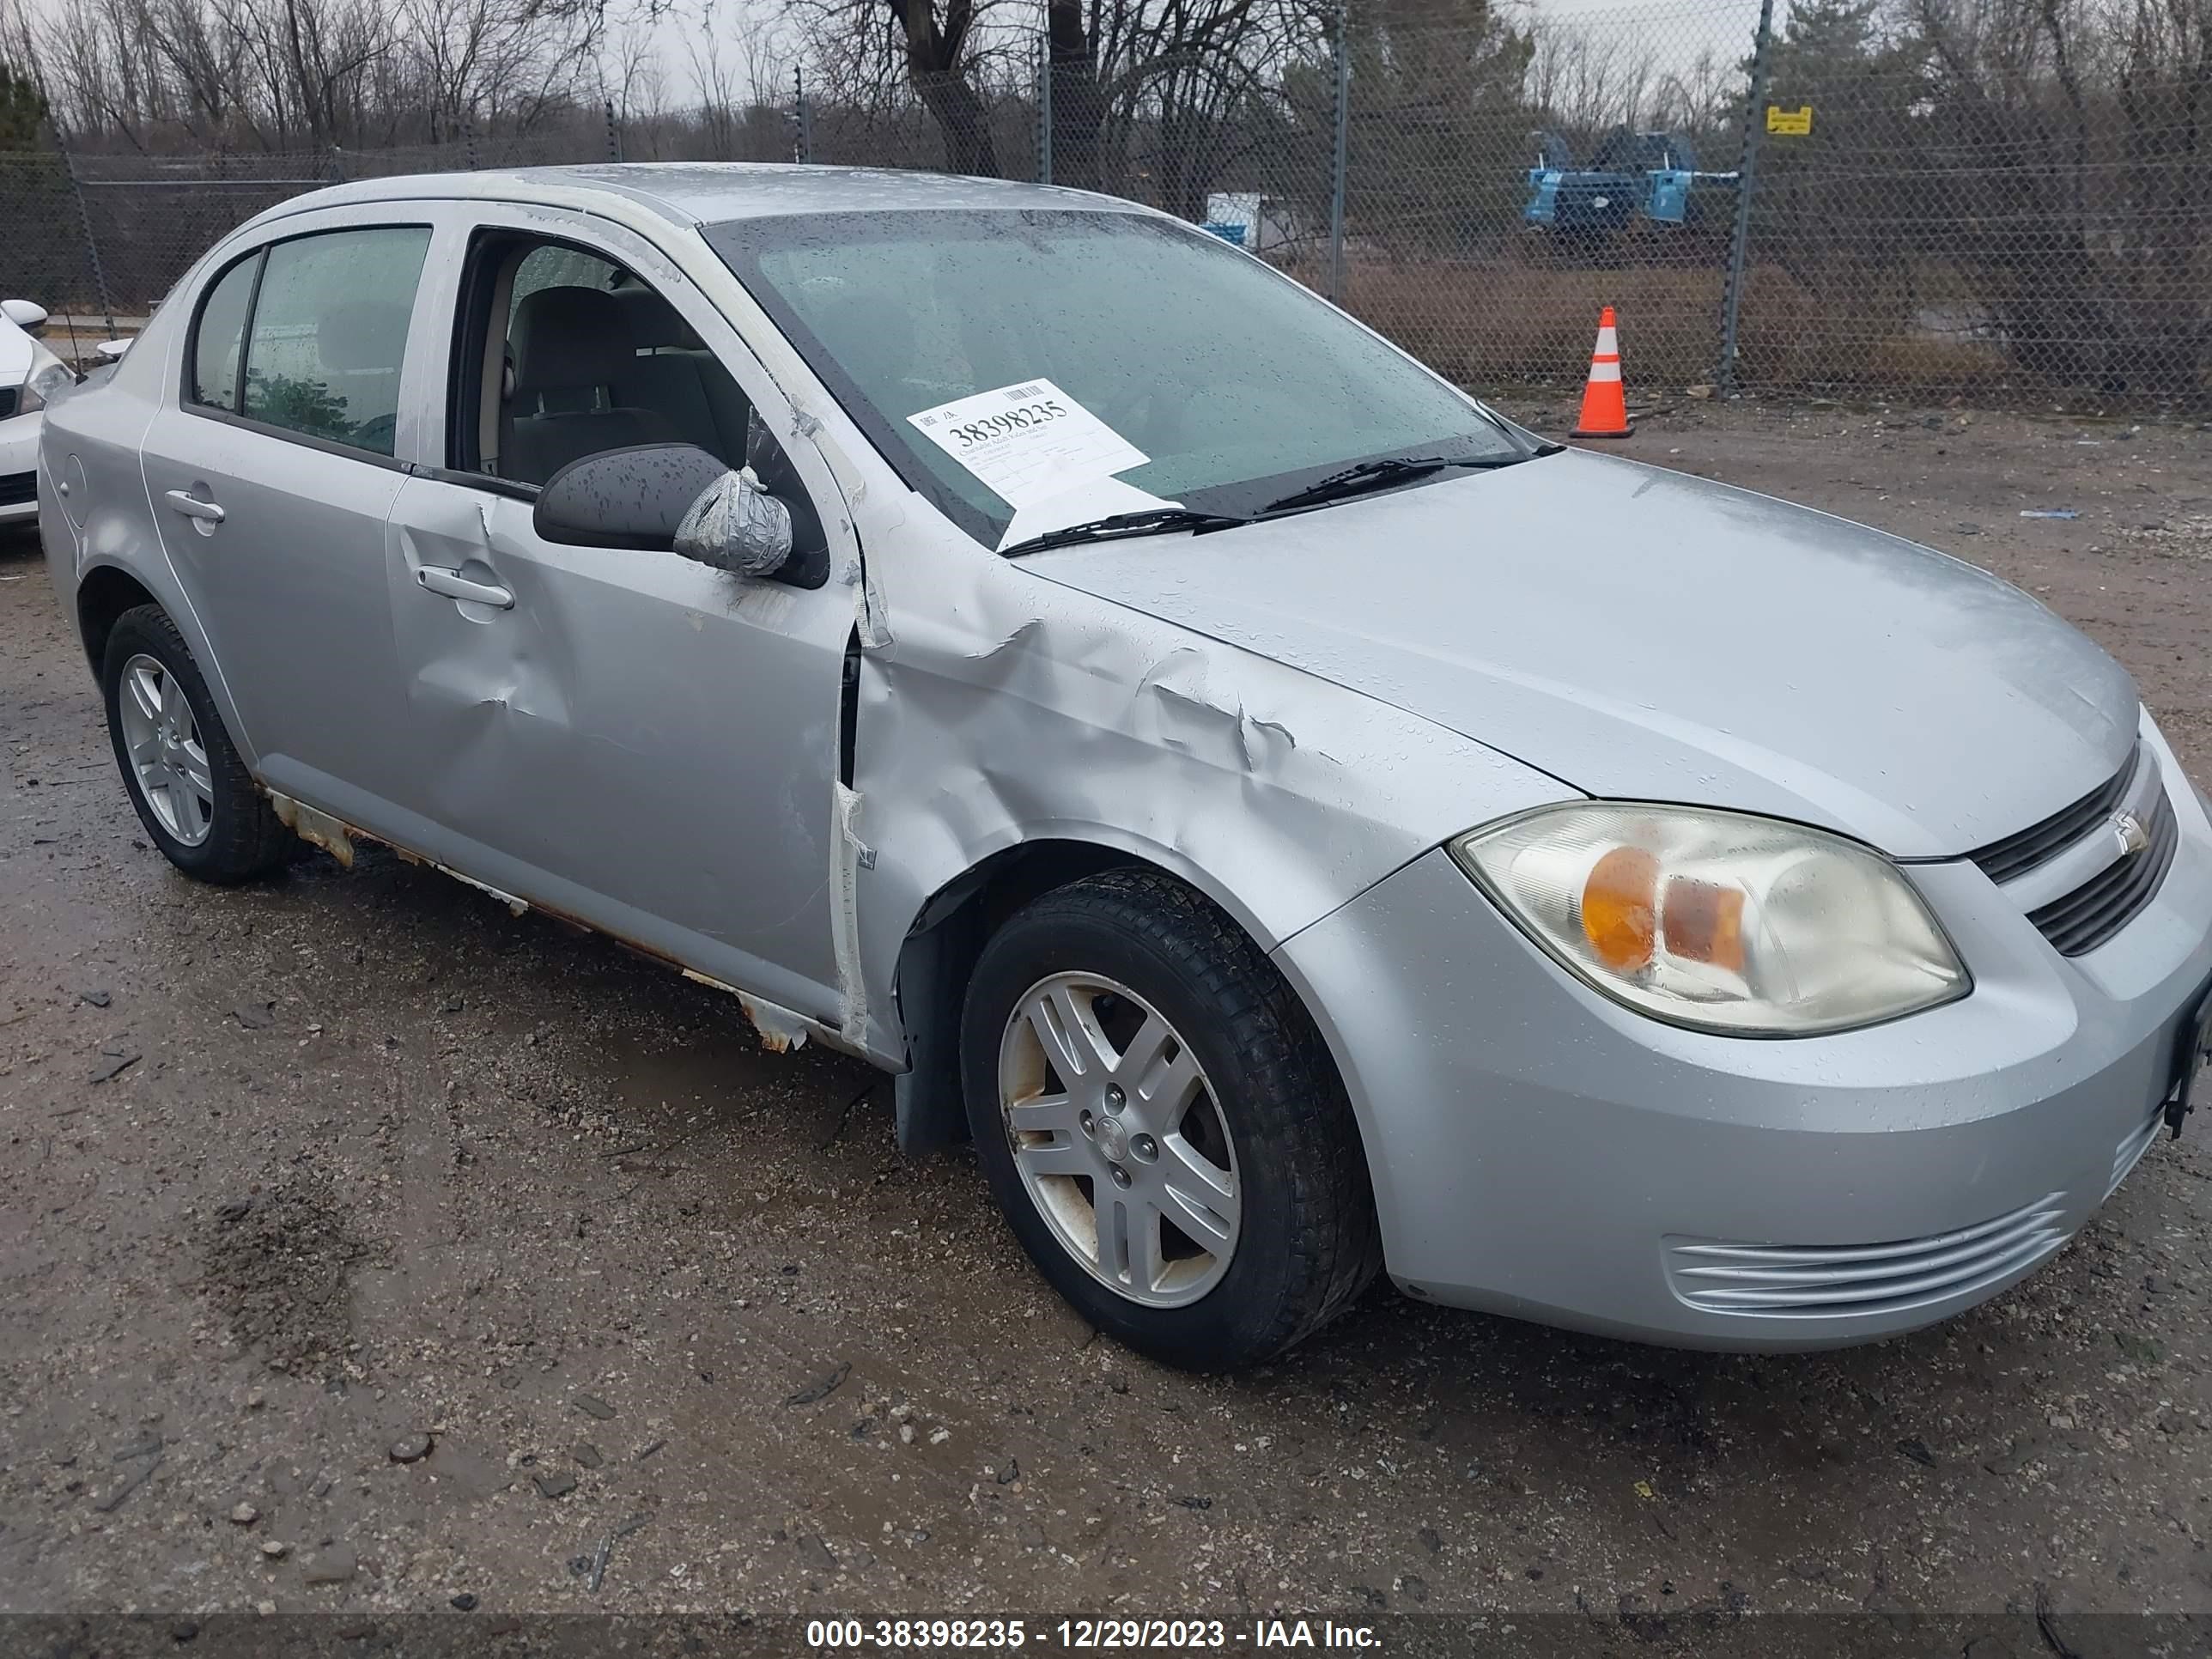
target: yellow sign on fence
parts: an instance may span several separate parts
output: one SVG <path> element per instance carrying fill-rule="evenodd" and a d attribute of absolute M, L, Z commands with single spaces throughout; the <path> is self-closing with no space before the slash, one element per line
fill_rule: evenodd
<path fill-rule="evenodd" d="M 1766 109 L 1766 129 L 1768 132 L 1784 136 L 1810 136 L 1813 120 L 1813 106 L 1808 104 L 1794 111 L 1786 111 L 1771 104 Z"/>

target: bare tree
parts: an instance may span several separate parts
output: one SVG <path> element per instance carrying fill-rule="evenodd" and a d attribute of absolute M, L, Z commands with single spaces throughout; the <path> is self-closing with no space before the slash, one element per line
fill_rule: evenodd
<path fill-rule="evenodd" d="M 1532 26 L 1533 48 L 1527 75 L 1526 91 L 1531 113 L 1561 129 L 1588 136 L 1617 126 L 1639 125 L 1656 73 L 1649 44 L 1615 33 L 1599 34 L 1550 19 L 1538 18 Z"/>
<path fill-rule="evenodd" d="M 723 27 L 712 0 L 700 13 L 700 27 L 685 35 L 685 50 L 697 104 L 695 118 L 700 147 L 707 159 L 723 160 L 777 154 L 783 146 L 773 139 L 763 144 L 764 128 L 788 126 L 788 120 L 779 106 L 791 87 L 794 58 L 776 27 L 754 23 L 732 33 Z"/>
<path fill-rule="evenodd" d="M 1238 150 L 1246 131 L 1235 118 L 1253 100 L 1273 97 L 1300 42 L 1316 38 L 1314 22 L 1293 0 L 1097 0 L 1091 21 L 1109 148 L 1127 153 L 1135 135 L 1148 134 L 1151 143 L 1140 145 L 1164 205 L 1191 217 L 1199 215 L 1207 189 Z"/>
<path fill-rule="evenodd" d="M 1742 105 L 1748 88 L 1745 78 L 1709 48 L 1701 51 L 1687 68 L 1668 71 L 1659 78 L 1650 105 L 1650 117 L 1657 126 L 1705 140 L 1727 137 L 1742 116 Z"/>
<path fill-rule="evenodd" d="M 574 106 L 572 97 L 605 13 L 604 0 L 81 0 L 72 13 L 16 20 L 58 126 L 92 143 L 155 150 L 183 143 L 203 149 L 284 150 L 449 141 L 470 131 L 526 128 Z"/>
<path fill-rule="evenodd" d="M 785 0 L 786 9 L 807 46 L 809 63 L 819 84 L 834 96 L 872 111 L 887 112 L 902 94 L 918 101 L 940 134 L 948 167 L 957 172 L 996 177 L 1000 167 L 982 85 L 1003 64 L 1005 40 L 994 35 L 995 13 L 1009 9 L 1009 0 Z"/>
<path fill-rule="evenodd" d="M 589 47 L 598 18 L 532 0 L 401 0 L 401 99 L 412 92 L 428 143 L 436 143 L 501 125 L 527 127 L 574 76 Z"/>

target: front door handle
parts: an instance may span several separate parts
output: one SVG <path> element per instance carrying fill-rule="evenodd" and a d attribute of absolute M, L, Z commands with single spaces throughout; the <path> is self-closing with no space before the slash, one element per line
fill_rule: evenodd
<path fill-rule="evenodd" d="M 203 500 L 183 489 L 173 489 L 166 492 L 166 500 L 175 511 L 189 518 L 210 525 L 222 523 L 226 516 L 224 509 L 214 501 Z"/>
<path fill-rule="evenodd" d="M 457 569 L 421 565 L 416 572 L 419 585 L 429 592 L 502 610 L 512 608 L 515 599 L 511 591 L 504 586 L 475 581 L 462 575 Z"/>

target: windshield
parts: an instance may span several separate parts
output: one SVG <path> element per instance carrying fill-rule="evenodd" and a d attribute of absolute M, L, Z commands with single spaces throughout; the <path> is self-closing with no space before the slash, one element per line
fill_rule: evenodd
<path fill-rule="evenodd" d="M 999 546 L 1020 508 L 1020 533 L 1163 502 L 1242 516 L 1364 459 L 1400 456 L 1492 461 L 1524 456 L 1528 449 L 1471 401 L 1297 286 L 1213 237 L 1152 216 L 1108 211 L 930 211 L 763 217 L 704 228 L 703 234 L 908 483 L 988 545 Z"/>

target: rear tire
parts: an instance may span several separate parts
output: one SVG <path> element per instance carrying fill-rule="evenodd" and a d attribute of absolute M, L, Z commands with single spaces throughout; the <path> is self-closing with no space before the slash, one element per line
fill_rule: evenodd
<path fill-rule="evenodd" d="M 157 605 L 147 604 L 123 613 L 109 632 L 100 673 L 112 745 L 132 805 L 148 834 L 171 863 L 188 876 L 216 884 L 234 884 L 269 872 L 289 862 L 299 844 L 275 815 L 228 737 L 195 660 L 171 618 Z"/>
<path fill-rule="evenodd" d="M 1164 1362 L 1193 1370 L 1227 1371 L 1265 1362 L 1306 1339 L 1350 1304 L 1380 1271 L 1381 1247 L 1364 1149 L 1333 1060 L 1297 996 L 1249 938 L 1200 895 L 1157 871 L 1117 870 L 1059 889 L 1031 902 L 987 942 L 969 987 L 961 1033 L 963 1083 L 975 1146 L 996 1199 L 1038 1270 L 1097 1328 Z"/>

